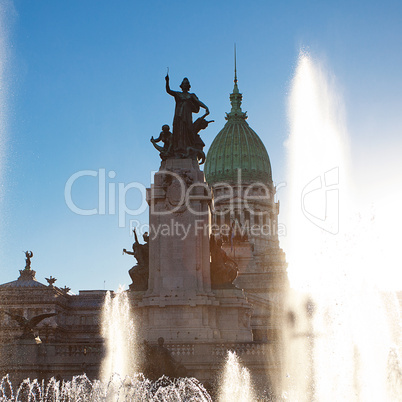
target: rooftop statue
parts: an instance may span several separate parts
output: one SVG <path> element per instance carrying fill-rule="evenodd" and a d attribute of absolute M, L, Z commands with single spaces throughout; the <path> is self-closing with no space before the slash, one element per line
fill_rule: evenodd
<path fill-rule="evenodd" d="M 25 251 L 26 260 L 26 264 L 25 269 L 30 270 L 31 268 L 31 259 L 33 256 L 33 252 L 31 251 Z"/>
<path fill-rule="evenodd" d="M 57 281 L 57 279 L 52 277 L 51 275 L 50 278 L 45 278 L 48 283 L 50 287 L 53 287 L 55 282 Z"/>
<path fill-rule="evenodd" d="M 31 251 L 25 251 L 24 253 L 26 257 L 26 264 L 24 269 L 20 270 L 19 269 L 20 275 L 21 276 L 17 279 L 19 280 L 26 281 L 32 281 L 30 280 L 36 281 L 35 277 L 36 271 L 32 270 L 31 267 L 31 259 L 33 256 L 33 252 Z"/>
<path fill-rule="evenodd" d="M 198 98 L 195 94 L 189 92 L 191 86 L 188 78 L 184 78 L 180 86 L 182 91 L 174 91 L 170 89 L 169 80 L 169 75 L 166 75 L 166 92 L 175 98 L 175 112 L 173 122 L 173 133 L 171 134 L 167 125 L 163 125 L 161 134 L 157 139 L 151 138 L 151 143 L 160 151 L 160 155 L 163 161 L 169 157 L 180 158 L 189 158 L 198 159 L 201 165 L 205 160 L 205 155 L 203 151 L 204 143 L 198 133 L 203 129 L 205 129 L 211 121 L 204 120 L 209 113 L 208 107 L 202 102 Z M 193 123 L 192 114 L 199 112 L 200 108 L 205 109 L 205 114 Z M 164 143 L 163 148 L 155 144 L 160 140 Z"/>

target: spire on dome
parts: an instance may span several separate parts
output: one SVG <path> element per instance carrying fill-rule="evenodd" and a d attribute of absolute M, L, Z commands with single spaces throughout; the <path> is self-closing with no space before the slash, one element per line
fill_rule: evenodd
<path fill-rule="evenodd" d="M 236 59 L 236 44 L 234 44 L 234 79 L 235 87 L 237 87 L 237 82 L 238 82 L 237 78 L 237 74 Z"/>
<path fill-rule="evenodd" d="M 226 118 L 227 120 L 235 118 L 246 119 L 247 117 L 246 113 L 242 112 L 241 105 L 242 99 L 242 95 L 239 91 L 237 83 L 238 82 L 237 77 L 237 71 L 236 48 L 236 43 L 234 46 L 234 88 L 232 94 L 230 94 L 230 101 L 232 106 L 231 111 L 230 113 L 226 113 Z"/>

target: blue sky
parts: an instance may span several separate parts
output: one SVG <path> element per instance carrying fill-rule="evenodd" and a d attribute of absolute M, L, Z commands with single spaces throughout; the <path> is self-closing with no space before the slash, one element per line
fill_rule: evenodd
<path fill-rule="evenodd" d="M 22 251 L 31 250 L 35 253 L 32 264 L 41 283 L 49 274 L 59 279 L 55 285 L 71 287 L 76 293 L 79 289 L 116 289 L 119 284 L 130 284 L 128 269 L 135 263 L 131 256 L 122 256 L 122 248 L 130 248 L 132 241 L 128 227 L 119 228 L 117 215 L 80 216 L 69 210 L 64 199 L 64 187 L 69 177 L 78 171 L 106 169 L 117 174 L 106 183 L 129 183 L 135 181 L 149 187 L 152 171 L 159 168 L 159 157 L 148 139 L 158 134 L 163 123 L 172 124 L 174 101 L 164 92 L 164 77 L 169 66 L 172 88 L 177 88 L 185 75 L 190 79 L 192 90 L 208 106 L 215 121 L 202 135 L 207 149 L 225 122 L 224 115 L 230 108 L 228 96 L 233 87 L 233 43 L 237 43 L 239 88 L 243 95 L 243 109 L 248 112 L 250 126 L 260 135 L 270 155 L 275 183 L 286 181 L 286 154 L 284 143 L 288 135 L 287 98 L 300 48 L 307 49 L 328 68 L 344 101 L 354 163 L 368 198 L 399 183 L 402 122 L 402 4 L 397 1 L 281 1 L 205 1 L 201 3 L 178 1 L 108 1 L 2 0 L 1 5 L 1 143 L 5 150 L 1 158 L 0 284 L 16 279 L 25 262 Z M 84 177 L 73 188 L 74 201 L 83 208 L 97 208 L 97 178 Z M 127 196 L 130 208 L 139 207 L 140 195 L 133 191 Z M 143 223 L 148 220 L 145 212 L 139 218 Z"/>

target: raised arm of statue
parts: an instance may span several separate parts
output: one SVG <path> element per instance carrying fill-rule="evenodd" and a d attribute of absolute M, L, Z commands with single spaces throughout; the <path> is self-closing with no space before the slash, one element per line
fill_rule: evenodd
<path fill-rule="evenodd" d="M 137 244 L 138 242 L 138 238 L 136 232 L 136 231 L 134 228 L 133 230 L 135 241 Z"/>
<path fill-rule="evenodd" d="M 169 75 L 166 75 L 165 79 L 166 81 L 166 92 L 171 95 L 174 96 L 175 96 L 175 91 L 173 91 L 170 89 L 169 80 Z"/>

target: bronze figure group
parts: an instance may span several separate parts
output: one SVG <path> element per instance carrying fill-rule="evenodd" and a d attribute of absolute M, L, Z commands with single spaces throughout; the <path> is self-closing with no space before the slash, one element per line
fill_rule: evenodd
<path fill-rule="evenodd" d="M 195 94 L 189 92 L 191 86 L 188 78 L 184 78 L 180 86 L 182 91 L 174 91 L 170 89 L 169 80 L 169 75 L 165 76 L 166 84 L 166 92 L 175 98 L 175 112 L 173 122 L 173 131 L 171 134 L 169 125 L 162 125 L 162 131 L 157 139 L 151 137 L 151 141 L 155 148 L 160 152 L 160 156 L 163 161 L 169 158 L 186 158 L 197 159 L 201 165 L 205 160 L 205 156 L 203 149 L 205 145 L 200 136 L 199 132 L 207 127 L 214 120 L 208 121 L 204 119 L 209 113 L 208 107 L 202 102 L 198 98 Z M 205 109 L 205 114 L 193 122 L 191 114 L 200 112 L 200 108 Z M 158 142 L 162 142 L 163 146 L 157 145 Z"/>

